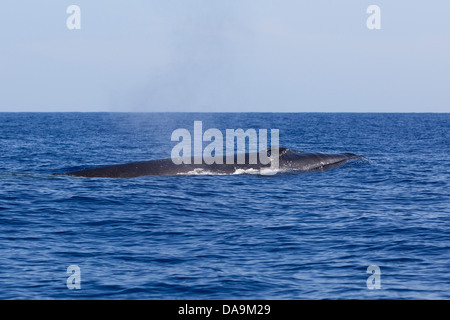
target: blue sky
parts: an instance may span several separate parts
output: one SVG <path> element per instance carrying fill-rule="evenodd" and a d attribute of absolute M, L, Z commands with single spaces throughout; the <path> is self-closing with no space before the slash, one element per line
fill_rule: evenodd
<path fill-rule="evenodd" d="M 0 111 L 129 111 L 274 112 L 450 112 L 450 2 L 445 0 L 415 1 L 316 0 L 312 1 L 286 0 L 201 0 L 141 0 L 119 1 L 3 0 L 0 9 Z M 70 30 L 66 28 L 67 6 L 75 4 L 81 8 L 81 30 Z M 373 3 L 381 8 L 381 30 L 368 30 L 366 8 Z"/>

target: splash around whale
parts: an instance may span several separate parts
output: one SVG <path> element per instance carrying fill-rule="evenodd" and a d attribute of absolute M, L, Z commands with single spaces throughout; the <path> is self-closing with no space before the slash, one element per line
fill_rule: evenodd
<path fill-rule="evenodd" d="M 62 175 L 78 177 L 119 178 L 131 178 L 150 175 L 194 175 L 198 174 L 221 175 L 240 174 L 244 173 L 255 174 L 275 174 L 279 172 L 283 172 L 296 171 L 301 172 L 317 170 L 322 170 L 339 166 L 351 160 L 365 158 L 352 153 L 324 154 L 326 153 L 307 152 L 286 148 L 280 148 L 273 152 L 274 148 L 266 149 L 267 155 L 272 161 L 277 160 L 278 164 L 275 170 L 271 164 L 265 164 L 258 161 L 252 161 L 255 155 L 251 153 L 245 153 L 245 161 L 241 162 L 235 161 L 233 165 L 224 162 L 219 164 L 217 163 L 207 164 L 204 159 L 200 164 L 193 157 L 189 164 L 175 164 L 171 158 L 137 162 L 115 165 L 111 165 L 63 173 L 52 173 L 55 175 Z M 236 161 L 238 156 L 243 157 L 240 155 L 234 155 Z M 272 158 L 277 155 L 277 159 Z"/>

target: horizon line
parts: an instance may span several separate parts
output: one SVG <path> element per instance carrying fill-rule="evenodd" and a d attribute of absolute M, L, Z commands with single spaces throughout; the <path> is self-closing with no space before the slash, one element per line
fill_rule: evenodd
<path fill-rule="evenodd" d="M 449 114 L 450 112 L 419 111 L 403 112 L 405 111 L 392 111 L 388 112 L 378 111 L 275 111 L 212 111 L 0 111 L 0 113 L 218 113 L 216 114 L 225 113 L 273 113 L 277 114 L 282 113 L 313 113 L 317 114 L 324 113 L 341 113 L 364 114 Z"/>

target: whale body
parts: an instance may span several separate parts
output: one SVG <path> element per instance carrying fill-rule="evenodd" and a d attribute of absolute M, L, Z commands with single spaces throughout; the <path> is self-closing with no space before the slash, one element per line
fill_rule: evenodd
<path fill-rule="evenodd" d="M 260 172 L 265 169 L 270 170 L 271 164 L 263 164 L 258 161 L 255 163 L 251 163 L 252 155 L 249 153 L 245 153 L 245 163 L 239 164 L 238 163 L 236 154 L 234 164 L 227 164 L 224 155 L 223 164 L 206 164 L 203 160 L 201 164 L 195 164 L 193 157 L 190 164 L 175 164 L 171 158 L 137 162 L 115 165 L 111 165 L 87 169 L 64 173 L 54 173 L 54 175 L 62 175 L 80 177 L 122 178 L 130 178 L 149 175 L 166 175 L 189 174 L 232 174 L 242 172 Z M 338 166 L 344 164 L 350 160 L 362 158 L 363 157 L 352 153 L 327 154 L 301 151 L 282 147 L 278 148 L 279 165 L 276 171 L 304 171 L 321 170 Z M 273 154 L 273 148 L 266 150 L 268 158 Z"/>

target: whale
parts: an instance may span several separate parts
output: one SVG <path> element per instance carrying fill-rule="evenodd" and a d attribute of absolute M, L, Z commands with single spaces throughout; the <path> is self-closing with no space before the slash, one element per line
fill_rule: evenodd
<path fill-rule="evenodd" d="M 214 174 L 222 175 L 242 173 L 263 173 L 270 174 L 289 171 L 298 172 L 302 172 L 318 170 L 323 170 L 339 166 L 351 160 L 363 158 L 362 156 L 351 153 L 344 153 L 330 154 L 314 152 L 301 151 L 289 148 L 279 147 L 274 153 L 274 148 L 270 148 L 265 151 L 268 158 L 278 155 L 278 166 L 274 171 L 270 163 L 264 164 L 259 161 L 252 161 L 254 154 L 249 153 L 245 153 L 245 161 L 237 162 L 237 155 L 234 155 L 235 160 L 232 164 L 228 164 L 225 157 L 221 163 L 212 163 L 202 159 L 199 164 L 192 156 L 190 163 L 185 163 L 175 164 L 172 158 L 160 159 L 104 166 L 68 172 L 56 173 L 52 175 L 60 175 L 76 177 L 101 178 L 133 178 L 142 176 L 161 175 L 167 175 Z"/>

